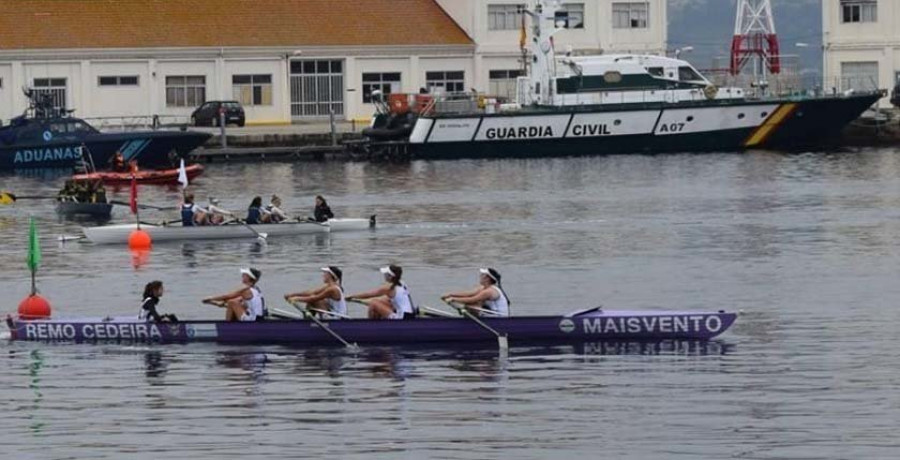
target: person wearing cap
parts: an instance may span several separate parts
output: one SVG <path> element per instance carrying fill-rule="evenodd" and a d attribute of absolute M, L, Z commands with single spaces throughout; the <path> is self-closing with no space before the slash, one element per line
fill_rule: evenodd
<path fill-rule="evenodd" d="M 471 309 L 470 311 L 475 314 L 482 313 L 476 309 L 489 311 L 494 314 L 490 316 L 507 317 L 510 315 L 510 301 L 501 285 L 501 276 L 499 272 L 492 268 L 481 268 L 479 271 L 479 286 L 475 289 L 470 291 L 451 293 L 446 294 L 441 298 L 446 301 L 460 303 Z"/>
<path fill-rule="evenodd" d="M 312 289 L 300 292 L 287 294 L 283 297 L 289 302 L 300 302 L 306 304 L 308 308 L 333 313 L 330 317 L 335 318 L 339 318 L 347 316 L 347 306 L 342 285 L 342 271 L 337 266 L 329 266 L 320 268 L 322 272 L 323 285 Z"/>
<path fill-rule="evenodd" d="M 244 268 L 240 270 L 242 277 L 242 286 L 234 291 L 218 296 L 204 298 L 202 302 L 226 308 L 226 321 L 255 321 L 264 319 L 266 313 L 265 300 L 257 284 L 262 273 L 256 268 Z"/>
<path fill-rule="evenodd" d="M 282 202 L 279 196 L 273 194 L 270 200 L 270 204 L 263 209 L 262 221 L 266 223 L 280 223 L 284 221 L 288 218 L 287 214 L 280 208 Z"/>
<path fill-rule="evenodd" d="M 394 265 L 390 265 L 379 269 L 386 283 L 378 288 L 367 292 L 352 295 L 347 297 L 347 301 L 363 301 L 369 307 L 368 318 L 373 319 L 411 319 L 416 317 L 416 310 L 408 288 L 401 280 L 403 272 L 401 267 Z"/>

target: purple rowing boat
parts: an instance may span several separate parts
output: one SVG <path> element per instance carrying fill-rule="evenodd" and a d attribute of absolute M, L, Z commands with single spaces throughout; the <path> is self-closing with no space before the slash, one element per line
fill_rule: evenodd
<path fill-rule="evenodd" d="M 199 342 L 272 344 L 338 345 L 334 337 L 314 322 L 306 320 L 276 320 L 247 323 L 216 321 L 184 321 L 176 323 L 149 323 L 130 318 L 90 318 L 23 320 L 10 317 L 7 321 L 13 340 L 90 342 L 105 341 L 172 343 Z M 506 335 L 513 344 L 525 345 L 535 342 L 648 341 L 679 339 L 709 340 L 726 331 L 736 319 L 736 314 L 723 312 L 633 311 L 609 311 L 593 308 L 561 316 L 528 316 L 505 318 L 484 318 L 483 322 L 501 334 Z M 358 319 L 322 321 L 334 332 L 348 341 L 363 344 L 395 344 L 431 342 L 470 343 L 496 341 L 496 336 L 472 320 L 465 318 L 431 318 L 395 321 Z"/>

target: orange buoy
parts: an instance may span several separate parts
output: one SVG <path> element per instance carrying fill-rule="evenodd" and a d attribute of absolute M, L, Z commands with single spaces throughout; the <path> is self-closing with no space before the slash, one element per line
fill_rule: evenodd
<path fill-rule="evenodd" d="M 150 235 L 143 230 L 137 229 L 130 233 L 128 240 L 128 245 L 130 249 L 135 250 L 145 250 L 150 249 L 152 245 L 152 241 Z"/>
<path fill-rule="evenodd" d="M 36 294 L 31 294 L 20 302 L 18 309 L 18 313 L 21 319 L 38 319 L 49 318 L 51 315 L 51 307 L 48 301 L 44 298 Z"/>

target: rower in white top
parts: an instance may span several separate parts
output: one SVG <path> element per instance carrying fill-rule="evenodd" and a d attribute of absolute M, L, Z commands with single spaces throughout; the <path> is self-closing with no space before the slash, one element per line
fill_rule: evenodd
<path fill-rule="evenodd" d="M 273 194 L 270 199 L 270 204 L 262 209 L 263 215 L 261 220 L 265 223 L 280 223 L 288 219 L 287 214 L 280 208 L 282 204 L 281 198 Z"/>
<path fill-rule="evenodd" d="M 234 291 L 218 296 L 205 298 L 202 302 L 226 308 L 226 321 L 240 321 L 244 322 L 262 320 L 267 314 L 264 298 L 260 289 L 257 284 L 261 275 L 260 270 L 253 268 L 244 268 L 240 270 L 242 277 L 242 286 Z"/>
<path fill-rule="evenodd" d="M 283 297 L 291 304 L 300 303 L 306 304 L 307 311 L 325 319 L 347 318 L 347 307 L 342 286 L 342 270 L 334 265 L 319 269 L 323 272 L 323 285 L 315 288 L 300 292 L 287 294 Z"/>
<path fill-rule="evenodd" d="M 416 308 L 411 296 L 409 288 L 401 281 L 403 271 L 401 267 L 393 265 L 380 268 L 380 273 L 384 276 L 385 284 L 373 290 L 362 293 L 347 296 L 347 300 L 363 303 L 369 307 L 368 318 L 373 319 L 413 319 L 416 315 Z"/>
<path fill-rule="evenodd" d="M 476 315 L 492 317 L 510 317 L 510 300 L 501 285 L 501 274 L 493 268 L 480 268 L 479 273 L 479 285 L 476 289 L 469 291 L 450 293 L 443 295 L 442 299 L 448 302 L 454 302 L 464 305 L 469 312 Z"/>

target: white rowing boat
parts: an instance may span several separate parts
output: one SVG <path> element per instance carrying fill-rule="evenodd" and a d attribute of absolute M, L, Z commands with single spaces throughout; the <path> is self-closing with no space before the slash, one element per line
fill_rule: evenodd
<path fill-rule="evenodd" d="M 142 224 L 141 229 L 147 232 L 154 242 L 247 238 L 253 238 L 261 234 L 269 236 L 289 236 L 320 233 L 360 230 L 371 228 L 374 224 L 373 219 L 357 218 L 347 218 L 343 219 L 332 219 L 325 223 L 307 222 L 287 222 L 276 224 L 245 225 L 236 223 L 219 225 L 184 227 L 179 224 L 173 225 L 160 225 Z M 136 228 L 137 224 L 117 224 L 111 225 L 82 228 L 83 233 L 88 240 L 96 244 L 123 244 L 127 243 L 129 236 Z"/>

